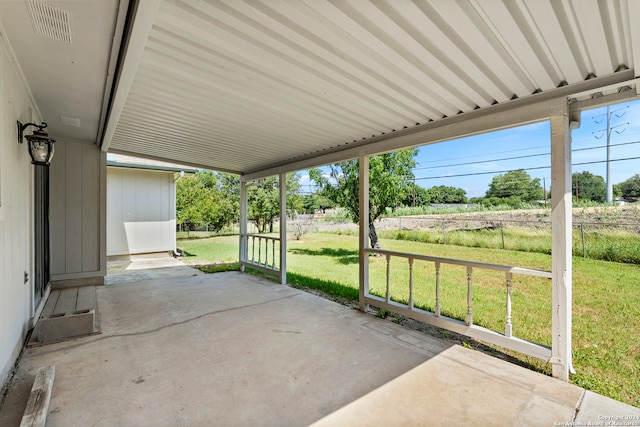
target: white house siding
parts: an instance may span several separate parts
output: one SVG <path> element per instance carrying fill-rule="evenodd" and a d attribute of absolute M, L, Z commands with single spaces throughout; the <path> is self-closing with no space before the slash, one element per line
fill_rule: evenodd
<path fill-rule="evenodd" d="M 50 203 L 51 279 L 53 289 L 68 286 L 103 285 L 106 268 L 104 213 L 105 209 L 106 155 L 93 143 L 59 139 L 56 143 L 56 153 L 50 167 Z"/>
<path fill-rule="evenodd" d="M 39 120 L 38 111 L 32 101 L 19 69 L 14 65 L 9 48 L 0 34 L 0 389 L 5 386 L 22 346 L 34 312 L 31 279 L 34 275 L 32 264 L 33 250 L 33 169 L 27 150 L 26 144 L 18 145 L 17 140 L 16 121 L 29 122 Z M 25 272 L 29 279 L 25 284 Z"/>
<path fill-rule="evenodd" d="M 107 256 L 168 251 L 175 249 L 175 184 L 172 172 L 126 168 L 111 167 L 107 168 Z"/>

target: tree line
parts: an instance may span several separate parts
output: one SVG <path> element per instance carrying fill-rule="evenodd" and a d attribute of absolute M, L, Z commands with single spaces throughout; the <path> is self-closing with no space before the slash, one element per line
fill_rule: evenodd
<path fill-rule="evenodd" d="M 523 168 L 494 176 L 484 197 L 468 198 L 464 189 L 443 185 L 426 188 L 416 185 L 413 169 L 416 165 L 417 149 L 409 149 L 370 157 L 369 162 L 369 236 L 372 247 L 378 247 L 378 242 L 374 222 L 388 210 L 406 206 L 427 206 L 433 204 L 459 204 L 470 203 L 488 206 L 507 205 L 517 208 L 549 200 L 550 189 L 543 188 L 539 178 L 532 178 Z M 192 229 L 199 224 L 207 224 L 210 231 L 220 231 L 239 218 L 240 178 L 235 175 L 200 170 L 197 174 L 183 176 L 177 181 L 176 204 L 177 222 L 182 229 Z M 315 191 L 311 194 L 300 194 L 299 173 L 287 173 L 287 215 L 292 216 L 302 213 L 314 213 L 337 207 L 343 207 L 353 222 L 359 223 L 359 160 L 351 160 L 331 165 L 324 169 L 314 168 L 309 171 L 309 177 L 315 184 Z M 260 233 L 273 231 L 273 224 L 279 216 L 279 187 L 278 178 L 274 176 L 254 181 L 248 184 L 248 219 L 254 223 Z M 572 174 L 572 189 L 575 200 L 588 200 L 601 203 L 605 201 L 606 189 L 604 178 L 585 171 Z M 624 182 L 614 185 L 614 196 L 633 201 L 640 199 L 640 174 L 636 174 Z"/>
<path fill-rule="evenodd" d="M 206 224 L 210 231 L 218 232 L 239 219 L 240 213 L 240 179 L 237 175 L 207 171 L 200 171 L 194 174 L 182 176 L 176 183 L 176 221 L 182 230 L 192 230 L 197 226 Z M 248 217 L 256 226 L 260 233 L 273 231 L 274 222 L 280 213 L 279 185 L 277 177 L 273 176 L 252 182 L 247 186 L 248 200 Z M 298 174 L 287 174 L 287 211 L 290 215 L 304 211 L 303 197 L 299 193 L 300 186 Z"/>

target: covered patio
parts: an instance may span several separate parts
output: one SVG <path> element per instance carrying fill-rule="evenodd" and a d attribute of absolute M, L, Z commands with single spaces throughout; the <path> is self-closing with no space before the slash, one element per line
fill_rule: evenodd
<path fill-rule="evenodd" d="M 0 426 L 18 425 L 37 368 L 55 364 L 57 372 L 46 425 L 139 426 L 149 425 L 286 426 L 386 425 L 391 426 L 508 425 L 551 426 L 566 422 L 602 421 L 608 416 L 640 414 L 640 410 L 454 343 L 413 330 L 263 278 L 235 272 L 202 275 L 186 267 L 158 261 L 152 267 L 144 256 L 130 263 L 130 269 L 114 273 L 115 283 L 97 288 L 102 334 L 26 350 L 0 417 Z"/>
<path fill-rule="evenodd" d="M 468 270 L 468 315 L 451 323 L 455 331 L 486 339 L 547 361 L 555 378 L 568 383 L 572 370 L 571 131 L 580 125 L 581 111 L 638 98 L 640 30 L 632 18 L 640 16 L 640 2 L 585 0 L 347 1 L 125 0 L 69 1 L 21 0 L 0 2 L 0 160 L 0 387 L 7 385 L 31 329 L 35 328 L 51 289 L 97 285 L 103 334 L 25 351 L 18 374 L 28 377 L 38 365 L 55 362 L 59 370 L 49 423 L 72 425 L 80 416 L 95 417 L 80 424 L 257 424 L 305 424 L 324 419 L 328 424 L 357 423 L 403 424 L 407 413 L 423 424 L 487 423 L 512 424 L 571 420 L 589 413 L 594 396 L 572 386 L 424 336 L 419 336 L 366 314 L 369 303 L 444 326 L 440 313 L 421 313 L 411 300 L 401 306 L 369 294 L 369 254 L 403 258 L 435 263 L 437 284 L 440 260 L 425 254 L 384 253 L 369 247 L 366 221 L 360 221 L 359 260 L 360 313 L 286 287 L 286 227 L 281 227 L 280 237 L 248 234 L 247 187 L 252 181 L 274 176 L 280 177 L 280 223 L 286 224 L 286 173 L 351 159 L 359 159 L 359 218 L 369 218 L 369 159 L 376 155 L 542 121 L 550 123 L 553 260 L 551 271 L 533 272 L 519 266 L 498 266 L 505 275 L 505 331 L 483 331 L 473 323 L 473 269 L 488 267 L 459 260 Z M 141 275 L 135 285 L 109 284 L 106 251 L 106 154 L 110 152 L 177 163 L 240 175 L 240 265 L 270 270 L 280 276 L 281 286 L 239 274 L 153 279 Z M 532 346 L 512 334 L 510 300 L 511 274 L 539 274 L 551 280 L 551 346 Z M 31 166 L 21 131 L 35 126 L 57 140 L 54 160 Z M 271 263 L 249 255 L 249 238 L 270 245 Z M 616 416 L 632 410 L 616 407 Z"/>

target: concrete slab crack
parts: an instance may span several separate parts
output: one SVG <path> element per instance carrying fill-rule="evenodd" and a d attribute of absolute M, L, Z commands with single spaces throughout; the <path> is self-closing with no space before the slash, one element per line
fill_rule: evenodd
<path fill-rule="evenodd" d="M 57 347 L 54 349 L 37 352 L 40 355 L 45 355 L 53 352 L 69 350 L 93 344 L 105 340 L 114 338 L 139 336 L 156 333 L 165 329 L 186 324 L 209 316 L 255 307 L 295 297 L 300 295 L 303 293 L 296 293 L 294 294 L 268 300 L 257 303 L 227 308 L 204 313 L 200 315 L 180 321 L 161 326 L 156 328 L 143 331 L 106 335 L 107 334 L 100 335 L 90 341 L 80 343 L 76 343 L 65 347 Z M 45 347 L 37 347 L 38 350 L 39 350 Z"/>
<path fill-rule="evenodd" d="M 578 416 L 582 406 L 586 394 L 586 390 L 583 389 L 580 397 L 576 405 L 576 406 L 573 419 L 572 421 L 575 422 Z"/>

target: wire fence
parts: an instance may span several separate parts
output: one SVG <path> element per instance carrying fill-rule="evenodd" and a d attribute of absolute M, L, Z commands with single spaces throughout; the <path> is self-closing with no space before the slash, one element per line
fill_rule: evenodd
<path fill-rule="evenodd" d="M 432 216 L 403 216 L 382 218 L 374 223 L 380 239 L 411 240 L 425 243 L 531 252 L 551 254 L 552 225 L 548 215 L 542 215 L 538 218 L 523 219 L 496 218 L 476 216 L 462 217 L 430 215 Z M 625 218 L 615 221 L 606 221 L 592 214 L 590 221 L 583 217 L 573 221 L 573 255 L 586 258 L 628 263 L 640 264 L 640 220 L 636 221 Z M 290 239 L 300 239 L 305 234 L 312 232 L 325 232 L 356 235 L 359 227 L 343 216 L 323 215 L 299 215 L 288 220 L 287 231 Z M 206 225 L 195 226 L 188 231 L 177 232 L 177 238 L 196 238 L 239 234 L 239 223 L 233 223 L 224 229 L 216 232 L 210 231 Z M 248 233 L 258 233 L 257 227 L 249 221 L 247 228 Z M 279 233 L 279 224 L 276 220 L 268 232 Z"/>
<path fill-rule="evenodd" d="M 381 237 L 443 244 L 522 251 L 529 252 L 551 253 L 552 223 L 546 219 L 531 220 L 478 218 L 432 218 L 397 217 L 381 219 L 376 225 Z M 611 261 L 640 264 L 640 221 L 613 221 L 573 221 L 573 256 Z"/>

